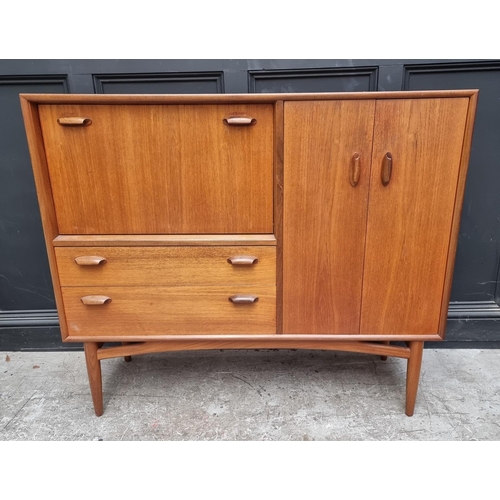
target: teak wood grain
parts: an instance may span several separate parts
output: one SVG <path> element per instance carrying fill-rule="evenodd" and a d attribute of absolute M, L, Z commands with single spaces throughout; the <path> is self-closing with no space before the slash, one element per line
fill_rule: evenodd
<path fill-rule="evenodd" d="M 359 330 L 359 322 L 364 252 L 375 100 L 359 101 L 285 102 L 285 120 L 283 252 L 283 333 L 311 333 L 356 334 Z M 353 155 L 359 155 L 360 175 L 358 184 L 354 187 L 350 183 Z"/>
<path fill-rule="evenodd" d="M 438 332 L 451 229 L 468 107 L 468 99 L 383 100 L 377 101 L 367 230 L 360 334 L 430 334 Z M 381 174 L 384 158 L 389 151 L 392 156 L 392 174 L 388 186 L 382 185 Z"/>
<path fill-rule="evenodd" d="M 274 234 L 276 238 L 276 303 L 277 333 L 283 334 L 283 213 L 284 193 L 283 193 L 284 179 L 284 102 L 280 100 L 275 103 L 275 137 L 274 180 Z"/>
<path fill-rule="evenodd" d="M 60 235 L 53 239 L 52 244 L 55 246 L 65 246 L 69 247 L 78 246 L 139 246 L 143 247 L 148 246 L 173 246 L 177 247 L 186 246 L 232 246 L 239 245 L 276 246 L 276 239 L 274 235 L 270 234 L 237 234 L 225 235 L 203 234 L 193 235 L 189 234 L 183 235 L 142 235 Z"/>
<path fill-rule="evenodd" d="M 356 342 L 337 341 L 330 339 L 311 339 L 311 335 L 306 339 L 299 339 L 297 335 L 292 336 L 276 335 L 271 338 L 258 335 L 239 340 L 223 339 L 208 339 L 196 340 L 181 338 L 164 341 L 128 343 L 119 347 L 106 347 L 98 351 L 97 356 L 99 360 L 131 355 L 136 355 L 160 352 L 168 352 L 184 350 L 242 349 L 255 349 L 260 348 L 273 349 L 277 348 L 292 349 L 314 349 L 355 352 L 367 354 L 382 355 L 406 359 L 410 358 L 410 348 L 406 347 L 382 345 L 374 342 Z"/>
<path fill-rule="evenodd" d="M 55 247 L 61 286 L 81 286 L 104 285 L 122 286 L 144 285 L 276 285 L 276 247 L 237 247 Z M 86 256 L 100 256 L 107 261 L 103 264 L 91 266 L 78 265 L 74 259 Z M 233 265 L 228 262 L 229 258 L 242 255 L 255 256 L 259 261 L 250 265 Z"/>
<path fill-rule="evenodd" d="M 92 340 L 108 336 L 151 336 L 159 333 L 180 335 L 187 334 L 274 334 L 276 330 L 275 305 L 275 287 L 259 285 L 228 286 L 126 287 L 62 287 L 62 291 L 69 335 Z M 102 305 L 84 305 L 81 301 L 81 297 L 93 295 L 106 296 L 110 298 L 110 302 Z M 251 304 L 232 304 L 228 297 L 239 294 L 258 296 L 258 302 Z"/>
<path fill-rule="evenodd" d="M 84 348 L 87 370 L 93 403 L 96 416 L 102 416 L 104 408 L 103 408 L 102 385 L 102 378 L 100 362 L 98 358 L 98 352 L 100 345 L 95 342 L 88 342 L 84 344 Z"/>
<path fill-rule="evenodd" d="M 413 416 L 416 400 L 420 375 L 424 343 L 416 341 L 408 342 L 408 344 L 410 351 L 410 355 L 408 359 L 407 366 L 406 395 L 406 403 L 405 412 L 407 416 Z"/>
<path fill-rule="evenodd" d="M 39 115 L 38 106 L 24 99 L 21 99 L 21 108 L 23 115 L 35 183 L 43 230 L 54 294 L 60 322 L 60 328 L 62 340 L 66 340 L 67 335 L 64 309 L 60 289 L 59 276 L 52 240 L 58 235 L 59 231 L 47 164 Z"/>
<path fill-rule="evenodd" d="M 39 109 L 49 171 L 59 230 L 61 234 L 273 233 L 273 106 L 268 104 L 254 105 L 89 105 L 40 105 Z M 253 126 L 227 126 L 222 120 L 233 115 L 249 115 L 258 121 Z M 83 127 L 60 126 L 57 119 L 69 116 L 88 117 L 93 123 Z"/>
<path fill-rule="evenodd" d="M 282 100 L 290 101 L 341 100 L 392 99 L 423 99 L 433 97 L 469 97 L 478 94 L 478 89 L 455 89 L 453 90 L 398 91 L 354 92 L 289 93 L 285 94 L 281 93 L 245 94 L 167 94 L 134 94 L 130 95 L 118 94 L 93 95 L 85 94 L 20 94 L 21 99 L 40 104 L 96 104 L 182 104 L 250 104 L 273 103 Z"/>
<path fill-rule="evenodd" d="M 445 276 L 444 289 L 441 304 L 440 324 L 439 325 L 438 333 L 443 340 L 447 322 L 449 304 L 452 286 L 454 265 L 455 265 L 456 253 L 458 242 L 461 215 L 470 156 L 478 96 L 476 91 L 469 99 L 466 127 L 462 149 L 462 153 L 454 209 L 447 264 Z"/>

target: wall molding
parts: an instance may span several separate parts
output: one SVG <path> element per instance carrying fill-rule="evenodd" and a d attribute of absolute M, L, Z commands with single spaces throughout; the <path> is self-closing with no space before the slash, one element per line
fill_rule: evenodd
<path fill-rule="evenodd" d="M 430 74 L 434 73 L 459 72 L 488 71 L 500 71 L 500 61 L 472 61 L 470 62 L 449 63 L 413 64 L 404 65 L 403 70 L 403 75 L 402 90 L 410 90 L 410 80 L 412 75 L 426 73 Z"/>
<path fill-rule="evenodd" d="M 0 76 L 0 85 L 14 85 L 18 84 L 23 85 L 30 84 L 34 85 L 41 84 L 46 84 L 50 83 L 55 84 L 62 84 L 64 93 L 69 93 L 68 80 L 68 75 L 64 75 L 16 75 Z"/>
<path fill-rule="evenodd" d="M 464 301 L 460 302 L 453 302 L 449 304 L 448 315 L 448 319 L 500 319 L 500 307 L 495 301 Z"/>
<path fill-rule="evenodd" d="M 50 310 L 28 310 L 6 311 L 0 311 L 0 328 L 25 327 L 59 326 L 59 321 L 56 309 Z"/>
<path fill-rule="evenodd" d="M 179 72 L 157 73 L 138 73 L 116 74 L 93 74 L 94 88 L 96 94 L 104 94 L 104 87 L 106 84 L 121 83 L 134 83 L 138 84 L 145 83 L 163 83 L 161 82 L 169 83 L 178 82 L 182 83 L 193 82 L 207 82 L 214 83 L 216 87 L 216 93 L 224 93 L 224 79 L 222 71 L 210 72 Z"/>
<path fill-rule="evenodd" d="M 351 77 L 368 76 L 369 80 L 368 91 L 376 91 L 378 84 L 378 76 L 379 66 L 373 66 L 371 67 L 353 67 L 331 68 L 317 68 L 297 69 L 275 70 L 248 70 L 248 89 L 249 93 L 257 93 L 256 88 L 259 81 L 287 79 L 294 78 L 317 78 L 340 77 L 346 76 Z"/>

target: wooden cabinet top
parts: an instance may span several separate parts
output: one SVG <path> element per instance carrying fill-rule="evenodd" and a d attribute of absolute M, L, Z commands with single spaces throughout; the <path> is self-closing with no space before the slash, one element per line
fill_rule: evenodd
<path fill-rule="evenodd" d="M 413 99 L 439 97 L 470 97 L 478 94 L 478 89 L 462 89 L 456 90 L 409 91 L 369 92 L 306 93 L 251 94 L 192 94 L 186 95 L 182 94 L 146 95 L 139 94 L 135 95 L 93 94 L 20 94 L 20 98 L 35 103 L 52 104 L 65 103 L 69 104 L 76 103 L 86 103 L 113 104 L 126 103 L 130 104 L 159 103 L 228 103 L 232 102 L 257 103 L 269 103 L 279 101 L 307 100 L 374 99 Z"/>

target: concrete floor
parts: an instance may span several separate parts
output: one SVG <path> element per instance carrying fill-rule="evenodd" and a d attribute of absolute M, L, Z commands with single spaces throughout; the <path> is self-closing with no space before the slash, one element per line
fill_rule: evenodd
<path fill-rule="evenodd" d="M 406 361 L 392 358 L 382 362 L 377 356 L 319 351 L 280 350 L 184 352 L 137 356 L 128 364 L 123 359 L 103 360 L 104 415 L 99 418 L 94 415 L 87 379 L 83 352 L 0 352 L 0 440 L 4 441 L 171 440 L 340 440 L 344 441 L 359 440 L 500 440 L 500 350 L 473 350 L 425 349 L 415 414 L 412 418 L 404 416 Z"/>

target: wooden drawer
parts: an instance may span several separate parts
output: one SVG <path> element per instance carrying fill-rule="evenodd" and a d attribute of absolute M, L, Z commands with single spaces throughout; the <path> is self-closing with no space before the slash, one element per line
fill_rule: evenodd
<path fill-rule="evenodd" d="M 176 287 L 144 287 L 62 287 L 62 293 L 69 338 L 140 337 L 183 334 L 269 334 L 276 333 L 275 286 L 238 286 L 216 287 L 208 286 Z M 235 304 L 228 298 L 241 295 L 258 297 L 257 302 Z M 81 300 L 91 301 L 94 296 L 109 297 L 107 303 L 96 305 L 85 305 Z"/>
<path fill-rule="evenodd" d="M 61 286 L 121 285 L 125 286 L 142 285 L 262 285 L 276 285 L 276 247 L 256 246 L 244 247 L 240 246 L 222 247 L 56 247 L 55 252 Z M 245 257 L 243 263 L 238 263 L 236 257 Z M 245 264 L 253 261 L 253 257 L 258 260 L 252 264 Z M 228 259 L 232 260 L 233 264 L 229 263 Z M 77 259 L 82 265 L 77 264 Z"/>
<path fill-rule="evenodd" d="M 274 109 L 272 104 L 235 104 L 220 105 L 79 105 L 75 104 L 39 105 L 39 112 L 54 204 L 60 234 L 136 234 L 273 233 L 273 199 Z M 256 120 L 252 125 L 228 125 L 223 121 L 236 116 L 245 116 Z M 76 126 L 61 125 L 59 121 L 72 117 L 86 118 L 88 125 Z"/>

